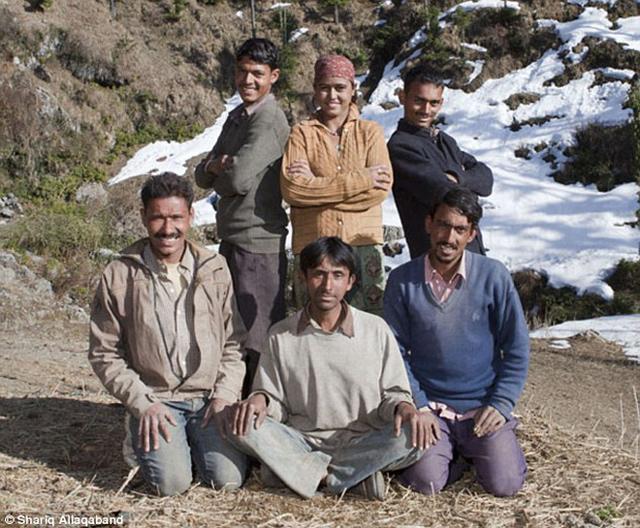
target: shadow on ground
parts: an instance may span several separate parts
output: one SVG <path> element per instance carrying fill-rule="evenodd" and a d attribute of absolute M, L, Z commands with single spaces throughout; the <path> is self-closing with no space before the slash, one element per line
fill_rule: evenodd
<path fill-rule="evenodd" d="M 0 398 L 0 419 L 3 423 L 0 429 L 0 452 L 11 457 L 41 463 L 81 481 L 89 481 L 106 490 L 118 490 L 128 472 L 122 456 L 123 424 L 124 408 L 119 404 L 109 404 L 62 398 Z"/>

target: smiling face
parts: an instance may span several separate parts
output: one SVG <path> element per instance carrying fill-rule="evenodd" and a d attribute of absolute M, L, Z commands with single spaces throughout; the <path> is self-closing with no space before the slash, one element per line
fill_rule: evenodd
<path fill-rule="evenodd" d="M 475 227 L 469 221 L 459 210 L 443 203 L 439 205 L 433 216 L 426 216 L 426 230 L 430 237 L 429 259 L 432 265 L 446 280 L 450 279 L 449 273 L 456 269 L 466 247 L 475 237 L 476 233 Z"/>
<path fill-rule="evenodd" d="M 326 257 L 316 266 L 306 270 L 305 276 L 305 280 L 310 302 L 311 313 L 315 315 L 323 314 L 340 309 L 340 304 L 347 292 L 351 290 L 355 281 L 355 276 L 351 274 L 348 268 L 343 265 L 337 265 L 330 259 Z"/>
<path fill-rule="evenodd" d="M 156 198 L 149 200 L 147 206 L 141 210 L 142 221 L 147 230 L 152 250 L 158 260 L 165 263 L 176 263 L 180 261 L 185 248 L 186 234 L 191 225 L 193 218 L 193 209 L 189 209 L 187 201 L 183 197 L 172 196 L 163 198 Z"/>
<path fill-rule="evenodd" d="M 401 103 L 404 107 L 404 117 L 407 122 L 414 126 L 422 128 L 427 128 L 432 125 L 442 107 L 444 101 L 443 96 L 444 87 L 429 83 L 422 83 L 413 81 L 406 92 L 404 90 L 399 93 L 399 98 Z"/>
<path fill-rule="evenodd" d="M 272 86 L 279 78 L 280 69 L 273 69 L 268 65 L 255 62 L 247 57 L 243 57 L 236 62 L 235 77 L 235 81 L 236 87 L 244 104 L 249 105 L 258 102 L 270 93 Z"/>
<path fill-rule="evenodd" d="M 314 87 L 314 99 L 320 108 L 320 112 L 324 119 L 332 119 L 342 117 L 346 117 L 354 94 L 354 86 L 350 80 L 340 77 L 324 77 L 317 81 Z"/>

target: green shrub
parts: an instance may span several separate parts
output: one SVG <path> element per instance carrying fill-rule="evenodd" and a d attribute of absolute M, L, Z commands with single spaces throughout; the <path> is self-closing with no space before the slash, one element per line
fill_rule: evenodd
<path fill-rule="evenodd" d="M 340 23 L 340 18 L 339 16 L 340 8 L 347 6 L 349 4 L 349 0 L 320 0 L 319 2 L 320 6 L 331 9 L 333 10 L 334 20 L 335 23 L 338 24 Z"/>
<path fill-rule="evenodd" d="M 298 62 L 296 48 L 294 44 L 286 44 L 280 48 L 280 76 L 275 86 L 275 92 L 284 98 L 290 98 L 294 96 L 293 85 L 292 78 L 295 72 Z"/>
<path fill-rule="evenodd" d="M 93 214 L 89 215 L 86 208 L 74 203 L 66 203 L 58 201 L 45 205 L 28 207 L 24 215 L 8 228 L 5 243 L 8 247 L 17 251 L 31 251 L 39 255 L 65 260 L 81 255 L 88 256 L 104 245 L 109 245 L 109 232 L 106 215 L 100 214 Z"/>
<path fill-rule="evenodd" d="M 173 0 L 171 8 L 167 11 L 166 19 L 171 22 L 177 22 L 181 17 L 183 12 L 188 4 L 188 0 Z"/>
<path fill-rule="evenodd" d="M 133 131 L 120 130 L 116 131 L 115 143 L 105 161 L 111 164 L 119 155 L 131 156 L 138 147 L 160 140 L 184 142 L 201 133 L 205 129 L 201 124 L 182 121 L 171 121 L 162 126 L 151 124 L 143 124 Z"/>
<path fill-rule="evenodd" d="M 29 0 L 30 8 L 33 10 L 38 10 L 43 11 L 52 7 L 53 3 L 53 0 Z"/>
<path fill-rule="evenodd" d="M 610 127 L 597 124 L 590 124 L 576 131 L 576 145 L 566 149 L 565 154 L 571 158 L 562 170 L 553 174 L 554 180 L 566 184 L 572 183 L 595 184 L 599 191 L 608 191 L 620 184 L 636 181 L 637 167 L 635 167 L 633 129 L 632 124 L 627 124 Z"/>
<path fill-rule="evenodd" d="M 288 44 L 290 36 L 300 25 L 298 19 L 285 7 L 281 7 L 273 12 L 269 21 L 268 26 L 273 29 L 280 30 L 282 43 L 284 47 Z"/>

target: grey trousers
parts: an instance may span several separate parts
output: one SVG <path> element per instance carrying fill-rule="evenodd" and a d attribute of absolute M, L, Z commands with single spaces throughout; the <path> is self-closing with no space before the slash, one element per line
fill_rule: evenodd
<path fill-rule="evenodd" d="M 259 354 L 264 348 L 268 330 L 271 325 L 283 319 L 286 315 L 285 292 L 287 261 L 284 251 L 278 253 L 268 254 L 251 253 L 233 244 L 224 241 L 220 244 L 219 251 L 227 260 L 232 278 L 238 309 L 248 332 L 247 340 L 245 344 L 247 369 L 243 391 L 243 397 L 249 393 L 259 358 Z"/>
<path fill-rule="evenodd" d="M 262 426 L 258 430 L 252 427 L 245 437 L 232 436 L 228 439 L 240 450 L 256 458 L 265 465 L 286 485 L 293 491 L 306 498 L 313 497 L 321 480 L 326 476 L 326 485 L 329 493 L 340 494 L 378 471 L 393 471 L 405 468 L 416 462 L 424 452 L 411 446 L 411 433 L 410 426 L 404 426 L 399 437 L 394 437 L 392 424 L 380 430 L 372 430 L 357 437 L 347 444 L 330 452 L 320 450 L 300 431 L 267 417 Z"/>

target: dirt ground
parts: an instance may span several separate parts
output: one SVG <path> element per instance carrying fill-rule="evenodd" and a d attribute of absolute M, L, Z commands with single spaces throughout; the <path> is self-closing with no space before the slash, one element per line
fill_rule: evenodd
<path fill-rule="evenodd" d="M 0 320 L 0 460 L 0 526 L 9 526 L 6 515 L 13 515 L 13 526 L 50 522 L 62 527 L 61 514 L 97 516 L 118 515 L 128 526 L 226 526 L 297 527 L 388 526 L 392 527 L 455 526 L 566 526 L 586 528 L 596 526 L 640 526 L 640 463 L 639 459 L 640 415 L 637 399 L 640 388 L 640 365 L 626 362 L 620 348 L 592 336 L 573 338 L 570 350 L 556 351 L 543 341 L 534 340 L 529 381 L 517 411 L 523 423 L 520 433 L 529 465 L 529 476 L 525 489 L 512 500 L 487 497 L 469 475 L 435 498 L 422 497 L 391 482 L 386 502 L 370 503 L 346 496 L 342 498 L 321 497 L 306 502 L 284 491 L 262 489 L 255 474 L 241 492 L 219 492 L 195 485 L 183 498 L 152 498 L 137 476 L 123 488 L 128 472 L 120 454 L 123 408 L 104 392 L 86 362 L 87 326 L 52 313 L 49 319 Z"/>

